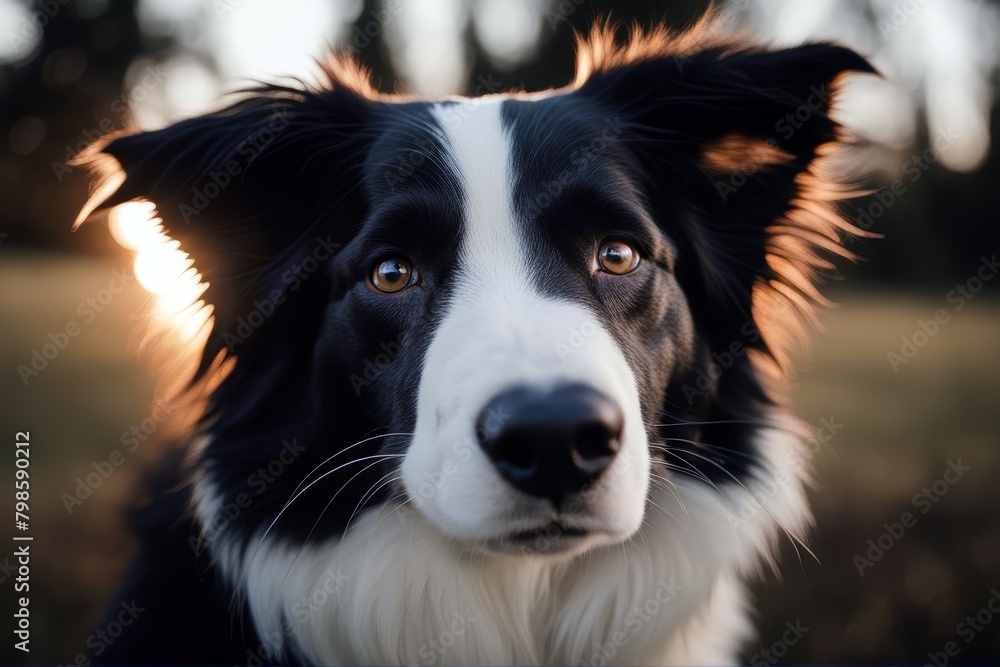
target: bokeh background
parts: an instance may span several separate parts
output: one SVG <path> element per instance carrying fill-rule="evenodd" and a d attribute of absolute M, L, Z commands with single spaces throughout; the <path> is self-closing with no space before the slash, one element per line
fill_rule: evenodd
<path fill-rule="evenodd" d="M 154 405 L 156 382 L 137 332 L 137 316 L 150 309 L 169 321 L 186 267 L 183 257 L 129 213 L 69 231 L 87 195 L 86 175 L 66 162 L 106 130 L 152 128 L 218 107 L 225 92 L 280 75 L 314 78 L 314 60 L 332 46 L 350 51 L 370 66 L 380 88 L 434 95 L 540 89 L 569 82 L 573 63 L 573 30 L 584 31 L 598 17 L 684 26 L 705 10 L 707 3 L 559 0 L 0 0 L 0 439 L 8 443 L 0 464 L 4 516 L 12 510 L 14 432 L 32 431 L 32 652 L 27 656 L 11 649 L 12 549 L 0 548 L 1 662 L 72 662 L 87 649 L 87 641 L 136 547 L 128 531 L 128 510 L 143 502 L 142 477 L 163 454 L 180 420 L 179 412 Z M 810 355 L 801 356 L 796 405 L 805 420 L 834 434 L 817 453 L 815 558 L 786 546 L 782 579 L 767 574 L 757 588 L 759 638 L 745 653 L 747 662 L 929 662 L 954 641 L 952 662 L 1000 662 L 1000 616 L 987 609 L 1000 584 L 1000 282 L 990 262 L 1000 251 L 1000 108 L 995 97 L 1000 59 L 1000 3 L 981 0 L 745 0 L 717 3 L 733 23 L 776 45 L 831 38 L 867 54 L 883 77 L 858 77 L 845 89 L 840 117 L 856 138 L 847 163 L 857 179 L 877 191 L 844 207 L 847 217 L 885 237 L 852 244 L 861 261 L 844 267 L 845 281 L 828 287 L 839 307 L 826 313 Z M 38 374 L 24 374 L 36 351 L 64 339 L 65 344 Z M 908 511 L 916 522 L 894 537 L 884 533 Z M 77 488 L 109 465 L 96 488 Z M 786 623 L 806 629 L 789 642 Z M 969 468 L 959 477 L 946 473 L 952 464 Z M 928 325 L 943 309 L 947 322 Z M 72 323 L 77 335 L 59 336 Z"/>

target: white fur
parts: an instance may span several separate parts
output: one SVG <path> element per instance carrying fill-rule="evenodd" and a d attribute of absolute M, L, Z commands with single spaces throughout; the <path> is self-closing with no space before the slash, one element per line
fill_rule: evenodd
<path fill-rule="evenodd" d="M 581 499 L 586 508 L 575 520 L 594 532 L 589 543 L 622 541 L 637 530 L 643 514 L 649 475 L 649 453 L 634 376 L 617 345 L 591 312 L 577 304 L 542 296 L 533 286 L 523 234 L 518 230 L 511 199 L 512 183 L 508 137 L 501 127 L 500 98 L 470 103 L 460 122 L 448 122 L 454 117 L 439 109 L 437 113 L 446 131 L 454 168 L 463 180 L 466 199 L 464 234 L 451 300 L 426 354 L 418 398 L 415 434 L 402 466 L 402 482 L 410 497 L 432 524 L 449 537 L 488 544 L 506 535 L 547 525 L 557 516 L 549 501 L 518 493 L 502 479 L 475 440 L 477 415 L 502 391 L 520 385 L 542 388 L 573 382 L 590 385 L 617 401 L 626 415 L 621 449 L 612 467 Z M 583 339 L 581 346 L 569 348 L 571 341 Z"/>
<path fill-rule="evenodd" d="M 766 455 L 759 479 L 782 480 L 774 493 L 757 490 L 764 508 L 737 525 L 731 518 L 746 503 L 761 507 L 749 492 L 735 485 L 720 485 L 720 492 L 697 480 L 679 476 L 670 488 L 654 487 L 644 525 L 632 539 L 620 544 L 599 546 L 577 558 L 565 559 L 484 554 L 459 541 L 447 539 L 420 512 L 397 506 L 368 510 L 343 538 L 300 550 L 267 541 L 252 560 L 249 552 L 219 561 L 233 573 L 247 566 L 247 599 L 260 636 L 293 648 L 309 661 L 321 663 L 440 664 L 716 664 L 735 662 L 738 649 L 751 633 L 740 575 L 754 572 L 762 556 L 769 557 L 779 533 L 775 518 L 796 535 L 801 533 L 807 521 L 794 455 L 802 443 L 786 429 L 766 430 L 760 443 Z"/>
<path fill-rule="evenodd" d="M 428 350 L 418 398 L 416 433 L 402 465 L 402 480 L 410 501 L 364 511 L 341 538 L 295 550 L 269 538 L 245 544 L 214 541 L 218 565 L 233 584 L 241 580 L 256 629 L 268 644 L 311 662 L 403 664 L 715 664 L 736 661 L 738 648 L 750 633 L 741 577 L 771 558 L 781 525 L 798 536 L 809 523 L 802 491 L 801 439 L 790 421 L 779 420 L 761 435 L 762 465 L 748 489 L 734 483 L 716 487 L 679 474 L 650 485 L 650 461 L 634 376 L 613 339 L 586 308 L 540 295 L 533 286 L 510 200 L 509 146 L 500 126 L 499 101 L 468 102 L 459 124 L 444 123 L 454 163 L 464 181 L 467 195 L 466 230 L 454 292 Z M 512 531 L 541 526 L 556 518 L 549 503 L 518 494 L 498 476 L 474 439 L 475 417 L 493 396 L 516 383 L 543 387 L 569 381 L 589 383 L 620 403 L 626 415 L 622 449 L 613 466 L 584 496 L 579 518 L 598 536 L 557 558 L 543 554 L 504 554 L 490 548 L 491 541 Z M 216 492 L 198 481 L 199 518 L 210 526 L 219 506 Z"/>

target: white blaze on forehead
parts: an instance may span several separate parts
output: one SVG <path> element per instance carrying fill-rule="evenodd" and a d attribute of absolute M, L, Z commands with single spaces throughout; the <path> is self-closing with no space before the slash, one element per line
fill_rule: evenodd
<path fill-rule="evenodd" d="M 503 98 L 486 98 L 447 105 L 437 105 L 432 112 L 444 128 L 453 164 L 464 187 L 465 207 L 465 221 L 460 258 L 460 273 L 476 282 L 495 284 L 501 281 L 508 285 L 520 285 L 529 277 L 523 256 L 511 200 L 513 184 L 510 166 L 510 136 L 503 124 L 501 112 Z"/>
<path fill-rule="evenodd" d="M 402 465 L 403 483 L 412 502 L 441 531 L 455 538 L 495 538 L 553 518 L 551 504 L 522 494 L 503 481 L 476 441 L 476 420 L 493 398 L 514 386 L 545 388 L 577 382 L 593 387 L 619 403 L 626 415 L 622 448 L 613 465 L 588 492 L 592 499 L 589 523 L 596 532 L 622 539 L 633 533 L 642 521 L 648 477 L 649 458 L 634 376 L 617 344 L 586 305 L 541 294 L 533 282 L 534 272 L 545 269 L 546 259 L 532 256 L 514 210 L 511 137 L 501 118 L 502 98 L 437 105 L 433 112 L 444 131 L 448 158 L 463 188 L 464 217 L 456 271 L 446 305 L 425 356 L 418 395 L 415 433 Z"/>

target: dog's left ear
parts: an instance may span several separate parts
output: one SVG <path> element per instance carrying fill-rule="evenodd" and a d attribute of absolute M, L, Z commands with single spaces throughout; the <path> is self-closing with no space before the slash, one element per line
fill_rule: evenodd
<path fill-rule="evenodd" d="M 95 211 L 138 199 L 154 203 L 165 233 L 189 254 L 207 286 L 202 299 L 212 308 L 213 324 L 198 373 L 204 372 L 220 352 L 238 356 L 241 348 L 229 343 L 242 318 L 254 312 L 256 301 L 271 298 L 289 304 L 279 295 L 308 281 L 297 272 L 291 279 L 281 279 L 287 269 L 310 257 L 328 260 L 344 240 L 329 233 L 348 235 L 363 216 L 366 204 L 359 190 L 355 155 L 363 154 L 371 139 L 370 120 L 375 102 L 331 76 L 330 87 L 318 92 L 271 86 L 252 91 L 248 97 L 218 112 L 188 119 L 157 131 L 125 134 L 100 141 L 78 161 L 97 173 L 97 188 L 77 221 L 78 225 Z M 323 271 L 314 270 L 309 290 L 321 283 Z M 267 337 L 256 332 L 251 344 L 264 344 Z"/>
<path fill-rule="evenodd" d="M 874 72 L 865 59 L 849 49 L 825 43 L 773 51 L 723 41 L 700 48 L 660 34 L 635 38 L 628 47 L 615 47 L 607 35 L 592 37 L 580 58 L 585 70 L 577 79 L 578 93 L 592 99 L 607 115 L 619 116 L 623 141 L 641 167 L 646 193 L 657 221 L 680 246 L 678 270 L 682 280 L 694 281 L 712 297 L 707 304 L 692 304 L 705 332 L 723 346 L 747 337 L 739 332 L 751 316 L 755 287 L 779 284 L 792 300 L 817 297 L 812 282 L 815 272 L 832 266 L 820 256 L 822 247 L 837 253 L 841 230 L 850 228 L 834 214 L 797 216 L 792 213 L 820 194 L 807 175 L 824 145 L 838 140 L 838 126 L 828 115 L 841 75 L 847 72 Z M 800 246 L 789 254 L 777 240 L 781 234 L 797 237 Z"/>
<path fill-rule="evenodd" d="M 349 150 L 363 144 L 370 101 L 341 86 L 317 93 L 273 86 L 255 90 L 248 97 L 220 111 L 184 120 L 159 130 L 112 136 L 93 145 L 77 162 L 95 172 L 97 186 L 77 220 L 77 226 L 95 212 L 140 198 L 155 203 L 166 234 L 179 242 L 208 281 L 227 278 L 229 273 L 252 270 L 250 255 L 259 260 L 270 258 L 315 222 L 315 213 L 302 208 L 320 200 L 329 216 L 342 212 L 330 202 L 348 188 L 344 175 L 350 171 Z M 314 192 L 318 183 L 324 185 L 321 193 Z"/>

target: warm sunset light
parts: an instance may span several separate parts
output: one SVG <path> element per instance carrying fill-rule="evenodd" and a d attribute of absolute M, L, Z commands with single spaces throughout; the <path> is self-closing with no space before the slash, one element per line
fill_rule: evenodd
<path fill-rule="evenodd" d="M 206 287 L 188 255 L 180 249 L 179 244 L 163 233 L 160 219 L 155 217 L 155 208 L 150 202 L 131 202 L 114 207 L 110 216 L 110 226 L 113 237 L 124 247 L 135 251 L 134 272 L 138 281 L 155 299 L 153 311 L 157 321 L 169 326 L 186 339 L 192 338 L 200 332 L 208 320 L 208 313 L 199 299 Z"/>
<path fill-rule="evenodd" d="M 132 202 L 115 207 L 111 212 L 109 225 L 112 235 L 117 242 L 124 247 L 133 250 L 138 251 L 142 248 L 159 242 L 160 233 L 155 220 L 155 206 L 150 202 Z"/>

